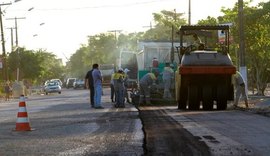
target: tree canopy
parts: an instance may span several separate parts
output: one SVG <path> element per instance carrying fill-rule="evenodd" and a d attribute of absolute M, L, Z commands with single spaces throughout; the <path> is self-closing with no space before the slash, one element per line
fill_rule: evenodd
<path fill-rule="evenodd" d="M 40 83 L 46 80 L 54 78 L 63 78 L 64 67 L 61 60 L 57 59 L 55 54 L 54 56 L 54 54 L 41 49 L 36 51 L 32 50 L 27 50 L 24 48 L 19 48 L 18 51 L 10 53 L 7 60 L 8 64 L 8 80 L 16 80 L 18 75 L 19 80 L 23 80 L 25 79 L 30 80 L 35 83 Z M 17 73 L 18 68 L 19 72 Z"/>

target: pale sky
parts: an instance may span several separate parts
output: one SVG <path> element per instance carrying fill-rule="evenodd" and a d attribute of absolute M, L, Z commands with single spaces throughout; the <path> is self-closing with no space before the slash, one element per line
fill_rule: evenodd
<path fill-rule="evenodd" d="M 22 0 L 9 6 L 1 6 L 2 11 L 5 11 L 3 21 L 6 43 L 6 51 L 10 53 L 11 41 L 11 32 L 9 28 L 15 26 L 15 20 L 5 20 L 8 18 L 26 18 L 17 20 L 18 26 L 18 38 L 19 46 L 23 46 L 27 49 L 31 49 L 36 50 L 41 48 L 54 53 L 66 63 L 66 57 L 68 58 L 80 48 L 81 44 L 87 44 L 87 37 L 112 30 L 122 30 L 123 33 L 128 33 L 148 30 L 145 26 L 149 26 L 153 19 L 152 13 L 157 13 L 163 10 L 172 10 L 176 9 L 176 12 L 183 13 L 188 21 L 188 0 Z M 191 23 L 194 24 L 200 19 L 204 19 L 208 16 L 216 17 L 222 15 L 220 12 L 222 6 L 231 9 L 238 0 L 191 0 Z M 269 0 L 254 0 L 254 6 L 259 2 L 266 2 Z M 5 0 L 3 1 L 7 3 L 11 1 Z M 33 7 L 31 11 L 27 10 Z M 15 44 L 15 36 L 14 38 L 14 46 Z"/>

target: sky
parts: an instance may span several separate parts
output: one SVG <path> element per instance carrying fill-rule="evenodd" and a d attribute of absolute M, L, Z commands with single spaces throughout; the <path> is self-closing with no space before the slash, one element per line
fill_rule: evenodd
<path fill-rule="evenodd" d="M 10 53 L 11 45 L 11 30 L 8 28 L 15 27 L 15 20 L 6 20 L 9 18 L 17 18 L 17 23 L 18 29 L 17 33 L 19 46 L 28 49 L 34 50 L 43 49 L 53 53 L 65 63 L 71 55 L 75 53 L 83 44 L 87 44 L 88 36 L 92 36 L 101 33 L 106 33 L 113 30 L 121 30 L 121 33 L 128 33 L 146 31 L 149 27 L 151 22 L 154 25 L 152 13 L 158 13 L 162 10 L 175 10 L 179 13 L 183 13 L 188 22 L 188 0 L 21 0 L 17 2 L 7 5 L 2 5 L 1 8 L 4 12 L 3 21 L 6 51 Z M 232 8 L 238 0 L 191 0 L 191 24 L 196 24 L 199 19 L 204 19 L 208 16 L 216 17 L 222 15 L 220 11 L 221 7 Z M 257 5 L 258 2 L 266 2 L 270 0 L 253 0 L 253 5 Z M 11 1 L 2 0 L 1 4 L 10 2 Z M 14 46 L 15 44 L 15 34 L 14 36 Z"/>

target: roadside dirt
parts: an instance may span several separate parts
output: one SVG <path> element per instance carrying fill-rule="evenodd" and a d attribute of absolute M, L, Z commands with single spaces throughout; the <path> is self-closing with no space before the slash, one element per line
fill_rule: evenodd
<path fill-rule="evenodd" d="M 143 124 L 143 128 L 145 135 L 144 143 L 145 155 L 175 155 L 188 156 L 197 155 L 204 156 L 209 156 L 210 154 L 209 148 L 207 146 L 204 142 L 200 141 L 200 138 L 194 136 L 186 130 L 178 123 L 169 116 L 162 110 L 151 107 L 139 107 L 139 115 Z"/>
<path fill-rule="evenodd" d="M 270 117 L 270 96 L 250 96 L 248 102 L 249 100 L 249 108 L 246 108 L 244 102 L 242 101 L 240 101 L 238 106 L 240 106 L 237 108 L 236 109 L 244 111 L 246 111 L 257 114 L 265 116 Z M 232 105 L 232 104 L 233 103 L 229 104 Z"/>

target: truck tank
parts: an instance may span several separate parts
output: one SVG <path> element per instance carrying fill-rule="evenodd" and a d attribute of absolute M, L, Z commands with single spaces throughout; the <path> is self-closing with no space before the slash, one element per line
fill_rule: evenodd
<path fill-rule="evenodd" d="M 182 26 L 179 31 L 180 39 L 180 56 L 181 61 L 179 66 L 177 78 L 176 82 L 178 109 L 183 109 L 198 110 L 202 108 L 204 110 L 211 110 L 215 108 L 218 110 L 225 110 L 227 107 L 227 100 L 234 100 L 234 92 L 232 82 L 232 75 L 235 74 L 236 70 L 229 55 L 229 44 L 230 40 L 229 33 L 229 26 L 221 26 Z"/>

